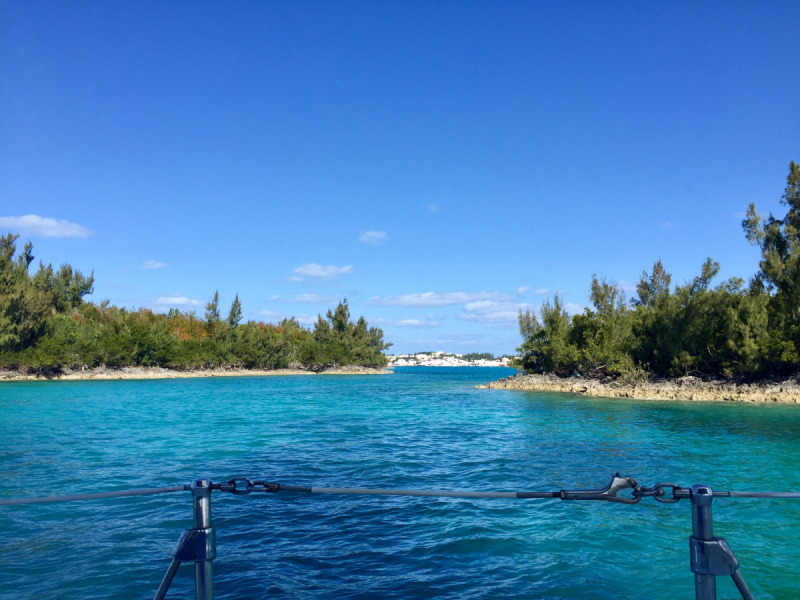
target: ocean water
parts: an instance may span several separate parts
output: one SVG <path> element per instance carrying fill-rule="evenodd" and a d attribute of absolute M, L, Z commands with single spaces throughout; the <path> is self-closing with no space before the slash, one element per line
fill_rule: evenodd
<path fill-rule="evenodd" d="M 3 383 L 0 387 L 0 498 L 91 492 L 182 484 L 204 475 L 217 482 L 238 474 L 295 485 L 530 491 L 603 486 L 616 470 L 644 484 L 670 480 L 683 485 L 702 482 L 722 490 L 800 490 L 800 407 L 594 399 L 561 394 L 472 389 L 474 385 L 507 375 L 511 370 L 478 368 L 400 368 L 394 375 L 191 379 L 185 380 Z M 689 501 L 664 506 L 649 498 L 634 506 L 595 502 L 310 496 L 289 493 L 242 496 L 214 493 L 211 513 L 217 533 L 216 588 L 217 598 L 693 598 L 693 577 L 688 568 Z M 192 526 L 190 493 L 34 506 L 0 507 L 0 598 L 152 598 L 182 529 Z M 715 535 L 725 536 L 739 558 L 743 574 L 757 598 L 800 598 L 800 500 L 718 499 L 714 501 Z M 168 597 L 192 598 L 193 567 L 183 566 Z M 738 598 L 730 579 L 719 578 L 719 598 Z"/>

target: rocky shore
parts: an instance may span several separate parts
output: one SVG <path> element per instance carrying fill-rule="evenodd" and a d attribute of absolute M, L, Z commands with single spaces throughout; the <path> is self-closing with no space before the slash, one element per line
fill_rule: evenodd
<path fill-rule="evenodd" d="M 502 389 L 575 393 L 587 396 L 652 400 L 713 401 L 800 404 L 800 385 L 796 379 L 750 383 L 742 383 L 720 380 L 705 381 L 691 376 L 673 379 L 651 381 L 633 384 L 625 384 L 610 380 L 598 380 L 575 377 L 562 378 L 554 375 L 528 375 L 519 374 L 487 384 L 476 386 L 476 389 Z"/>
<path fill-rule="evenodd" d="M 221 377 L 252 376 L 276 376 L 299 375 L 311 376 L 318 375 L 360 375 L 389 374 L 393 372 L 387 369 L 378 369 L 356 366 L 337 367 L 317 372 L 300 369 L 285 369 L 267 370 L 245 369 L 221 369 L 176 370 L 157 367 L 131 367 L 111 368 L 102 366 L 93 369 L 79 370 L 68 370 L 53 374 L 47 375 L 14 371 L 0 371 L 0 382 L 7 381 L 45 381 L 114 380 Z"/>

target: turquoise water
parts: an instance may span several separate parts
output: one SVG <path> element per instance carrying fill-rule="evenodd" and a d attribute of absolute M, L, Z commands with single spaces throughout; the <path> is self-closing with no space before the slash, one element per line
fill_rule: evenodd
<path fill-rule="evenodd" d="M 473 390 L 474 385 L 508 374 L 506 369 L 405 368 L 390 376 L 269 377 L 107 382 L 3 383 L 0 387 L 0 497 L 35 496 L 181 484 L 201 475 L 220 481 L 237 474 L 298 485 L 399 487 L 492 490 L 539 490 L 602 486 L 616 470 L 649 484 L 663 479 L 686 485 L 699 481 L 721 489 L 800 490 L 800 407 L 642 402 L 496 390 Z M 475 500 L 312 496 L 289 494 L 237 497 L 216 492 L 211 503 L 219 548 L 215 568 L 217 598 L 435 598 L 693 598 L 687 539 L 692 530 L 688 500 L 665 506 L 648 499 L 636 506 L 533 500 Z M 189 492 L 168 495 L 39 506 L 0 507 L 0 598 L 152 598 L 181 531 L 192 524 Z M 718 500 L 714 502 L 716 534 L 726 537 L 742 564 L 742 571 L 757 598 L 800 597 L 800 500 Z M 169 597 L 193 597 L 191 568 L 182 566 Z M 733 585 L 726 579 L 718 584 L 720 598 L 737 598 Z"/>

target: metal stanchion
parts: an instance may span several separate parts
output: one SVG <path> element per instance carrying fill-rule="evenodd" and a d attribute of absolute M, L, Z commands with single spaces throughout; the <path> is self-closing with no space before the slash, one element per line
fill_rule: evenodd
<path fill-rule="evenodd" d="M 703 484 L 695 484 L 690 487 L 691 495 L 693 540 L 690 540 L 690 547 L 692 551 L 692 570 L 695 574 L 695 584 L 696 600 L 716 600 L 716 581 L 714 575 L 698 573 L 695 567 L 698 547 L 693 541 L 713 541 L 713 525 L 711 509 L 713 498 L 713 492 L 710 487 Z"/>
<path fill-rule="evenodd" d="M 213 580 L 213 561 L 216 556 L 215 537 L 215 531 L 211 523 L 210 499 L 211 489 L 211 481 L 207 479 L 199 479 L 192 482 L 191 489 L 193 497 L 194 528 L 184 531 L 173 552 L 173 559 L 155 595 L 155 600 L 164 600 L 174 577 L 182 561 L 195 563 L 196 600 L 213 600 L 214 595 Z"/>
<path fill-rule="evenodd" d="M 207 479 L 198 479 L 192 482 L 191 490 L 193 495 L 194 515 L 194 531 L 201 530 L 207 535 L 204 536 L 210 543 L 210 547 L 214 549 L 214 530 L 211 524 L 211 481 Z M 215 553 L 204 560 L 198 560 L 195 565 L 196 600 L 213 600 L 214 595 L 213 576 L 213 563 Z"/>
<path fill-rule="evenodd" d="M 713 526 L 711 505 L 713 500 L 713 492 L 709 486 L 702 484 L 695 484 L 690 487 L 690 497 L 692 508 L 692 516 L 693 534 L 690 538 L 690 567 L 695 576 L 696 600 L 716 600 L 716 576 L 731 576 L 736 586 L 744 600 L 754 600 L 739 570 L 739 563 L 724 537 L 713 537 Z"/>

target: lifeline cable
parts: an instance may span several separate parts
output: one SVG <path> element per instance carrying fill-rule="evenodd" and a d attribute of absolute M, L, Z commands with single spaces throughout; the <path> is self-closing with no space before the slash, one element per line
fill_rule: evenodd
<path fill-rule="evenodd" d="M 41 497 L 0 500 L 0 506 L 36 504 L 100 499 L 123 497 L 149 495 L 191 490 L 191 486 L 185 485 L 177 486 L 158 488 L 150 488 L 88 494 Z"/>
<path fill-rule="evenodd" d="M 672 484 L 658 484 L 653 488 L 642 488 L 631 478 L 624 478 L 616 474 L 605 488 L 589 490 L 566 490 L 534 492 L 458 491 L 366 488 L 343 488 L 298 486 L 251 480 L 245 477 L 237 477 L 228 481 L 210 485 L 213 490 L 230 492 L 236 495 L 245 495 L 255 492 L 294 492 L 316 494 L 347 495 L 436 497 L 475 499 L 550 499 L 573 500 L 601 500 L 629 504 L 638 503 L 642 497 L 655 496 L 656 500 L 673 502 L 688 497 L 689 490 Z M 0 500 L 0 506 L 21 505 L 90 500 L 171 493 L 191 490 L 190 484 L 169 487 L 137 489 L 87 494 L 10 499 Z M 712 496 L 723 498 L 800 498 L 800 492 L 722 491 L 714 491 Z M 664 493 L 658 494 L 660 486 L 673 487 L 673 498 L 664 498 Z M 626 489 L 633 489 L 633 498 L 618 497 L 616 493 Z M 246 483 L 246 488 L 237 488 L 237 482 Z"/>

